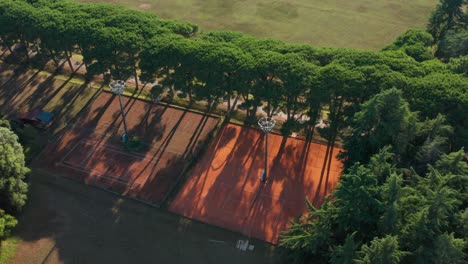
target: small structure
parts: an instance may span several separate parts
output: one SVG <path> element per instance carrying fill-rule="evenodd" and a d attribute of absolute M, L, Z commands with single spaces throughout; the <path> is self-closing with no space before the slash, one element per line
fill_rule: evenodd
<path fill-rule="evenodd" d="M 18 124 L 19 122 L 21 125 L 28 124 L 36 128 L 40 129 L 44 129 L 44 130 L 50 127 L 54 120 L 55 115 L 51 112 L 47 112 L 42 110 L 43 109 L 36 109 L 32 111 L 21 115 L 20 115 Z"/>

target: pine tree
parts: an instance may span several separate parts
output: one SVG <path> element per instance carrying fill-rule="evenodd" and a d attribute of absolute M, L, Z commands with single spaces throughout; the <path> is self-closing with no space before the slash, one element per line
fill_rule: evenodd
<path fill-rule="evenodd" d="M 340 245 L 335 248 L 332 253 L 330 262 L 333 264 L 354 264 L 356 263 L 355 259 L 357 258 L 357 251 L 359 247 L 359 243 L 357 243 L 354 239 L 356 232 L 352 233 L 352 234 L 347 236 L 343 245 Z"/>
<path fill-rule="evenodd" d="M 463 251 L 466 247 L 463 239 L 458 239 L 454 238 L 453 234 L 446 234 L 446 233 L 437 237 L 434 244 L 434 254 L 433 263 L 440 263 L 463 264 L 468 263 L 465 260 L 466 256 Z"/>
<path fill-rule="evenodd" d="M 372 155 L 376 154 L 384 146 L 391 145 L 395 153 L 401 160 L 407 156 L 409 147 L 416 134 L 418 119 L 416 113 L 411 111 L 407 102 L 403 99 L 401 90 L 393 88 L 376 95 L 362 105 L 361 111 L 356 113 L 350 125 L 351 129 L 344 138 L 344 147 L 345 151 L 339 156 L 345 160 L 345 167 L 349 167 L 356 162 L 367 163 Z"/>
<path fill-rule="evenodd" d="M 399 250 L 398 236 L 389 236 L 389 235 L 382 238 L 376 238 L 371 241 L 370 245 L 363 245 L 358 253 L 359 253 L 360 257 L 356 261 L 356 263 L 361 264 L 396 264 L 401 262 L 403 258 L 410 253 L 403 251 Z"/>

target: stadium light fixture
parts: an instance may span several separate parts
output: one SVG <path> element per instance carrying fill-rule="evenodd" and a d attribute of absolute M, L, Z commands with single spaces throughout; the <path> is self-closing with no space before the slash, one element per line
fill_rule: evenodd
<path fill-rule="evenodd" d="M 110 88 L 113 93 L 118 96 L 119 100 L 122 118 L 124 126 L 124 133 L 123 133 L 121 138 L 123 143 L 127 143 L 128 139 L 128 133 L 126 121 L 126 117 L 124 111 L 124 109 L 121 96 L 125 88 L 125 81 L 121 80 L 113 80 L 109 85 Z"/>
<path fill-rule="evenodd" d="M 269 117 L 261 117 L 263 118 L 259 119 L 258 124 L 260 128 L 265 134 L 265 155 L 264 166 L 264 170 L 261 176 L 260 181 L 265 184 L 268 174 L 267 175 L 268 162 L 268 135 L 272 130 L 276 123 L 277 122 Z"/>

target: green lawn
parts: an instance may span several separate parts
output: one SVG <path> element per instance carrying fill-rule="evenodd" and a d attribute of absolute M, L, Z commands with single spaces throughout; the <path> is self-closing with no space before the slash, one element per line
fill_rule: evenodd
<path fill-rule="evenodd" d="M 19 242 L 19 238 L 14 236 L 10 237 L 3 241 L 0 241 L 0 264 L 6 264 L 14 255 L 18 246 Z"/>
<path fill-rule="evenodd" d="M 129 6 L 137 9 L 150 11 L 166 18 L 174 18 L 192 22 L 201 25 L 204 30 L 215 30 L 226 29 L 237 30 L 257 36 L 278 38 L 290 42 L 307 42 L 315 45 L 326 46 L 379 49 L 391 42 L 401 33 L 412 27 L 424 27 L 431 11 L 435 6 L 438 0 L 415 0 L 411 1 L 403 0 L 359 0 L 353 1 L 341 0 L 232 0 L 113 0 L 108 2 Z M 78 0 L 82 2 L 104 2 L 96 0 Z"/>

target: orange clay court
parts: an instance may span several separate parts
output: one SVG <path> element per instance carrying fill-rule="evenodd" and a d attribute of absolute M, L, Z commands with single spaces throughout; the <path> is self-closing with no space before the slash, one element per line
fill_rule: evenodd
<path fill-rule="evenodd" d="M 193 170 L 188 179 L 171 202 L 169 208 L 172 212 L 204 222 L 239 232 L 277 245 L 280 232 L 286 229 L 290 220 L 293 220 L 305 211 L 305 200 L 306 196 L 316 207 L 323 202 L 325 196 L 330 193 L 337 184 L 342 165 L 335 157 L 340 150 L 335 148 L 333 152 L 330 168 L 322 170 L 326 164 L 325 160 L 326 146 L 297 139 L 284 137 L 274 134 L 269 134 L 269 154 L 268 159 L 269 169 L 267 182 L 263 184 L 260 180 L 264 165 L 264 134 L 259 130 L 247 128 L 237 125 L 229 124 L 224 126 L 203 157 Z"/>
<path fill-rule="evenodd" d="M 153 204 L 161 205 L 181 176 L 190 157 L 195 154 L 206 137 L 216 126 L 218 119 L 208 116 L 156 104 L 147 103 L 136 99 L 122 98 L 126 114 L 126 118 L 130 136 L 137 136 L 145 145 L 144 149 L 136 152 L 124 149 L 120 139 L 124 130 L 119 106 L 118 97 L 108 93 L 102 93 L 79 115 L 77 119 L 57 141 L 49 144 L 44 153 L 42 159 L 37 159 L 35 166 L 55 174 L 63 176 Z"/>

